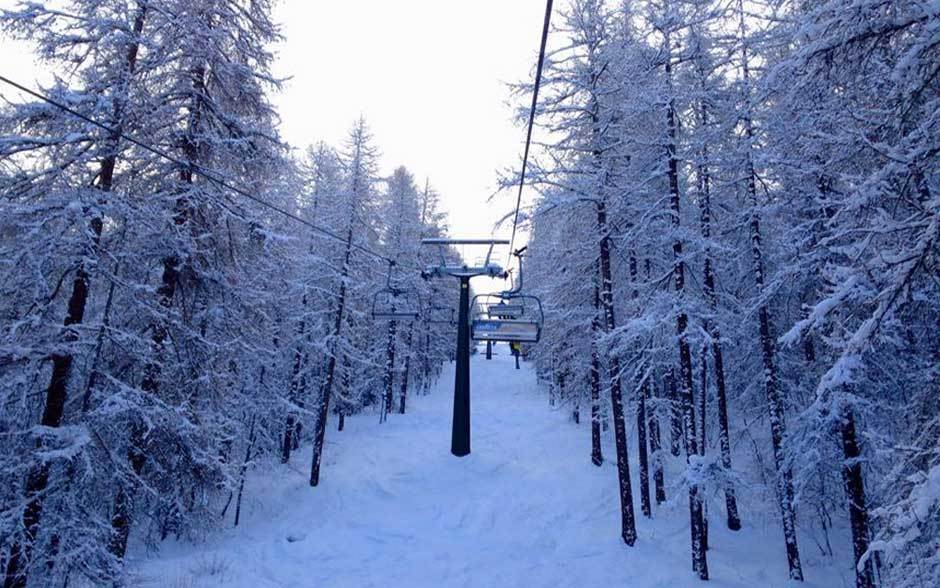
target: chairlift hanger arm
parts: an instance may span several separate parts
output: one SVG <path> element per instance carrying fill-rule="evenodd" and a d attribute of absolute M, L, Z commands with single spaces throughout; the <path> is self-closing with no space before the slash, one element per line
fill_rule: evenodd
<path fill-rule="evenodd" d="M 527 250 L 527 246 L 524 246 L 512 253 L 518 260 L 518 279 L 514 285 L 509 290 L 503 291 L 502 296 L 511 297 L 520 295 L 523 287 L 523 260 L 524 254 Z"/>
<path fill-rule="evenodd" d="M 424 245 L 438 246 L 440 253 L 440 266 L 429 266 L 422 274 L 426 277 L 441 277 L 447 275 L 458 277 L 470 277 L 482 275 L 493 277 L 498 277 L 504 274 L 503 268 L 491 261 L 493 248 L 497 245 L 508 245 L 510 241 L 502 239 L 461 239 L 439 238 L 425 238 L 420 241 Z M 484 245 L 488 246 L 486 258 L 482 266 L 470 266 L 465 263 L 461 265 L 448 265 L 446 258 L 446 247 L 453 245 Z"/>

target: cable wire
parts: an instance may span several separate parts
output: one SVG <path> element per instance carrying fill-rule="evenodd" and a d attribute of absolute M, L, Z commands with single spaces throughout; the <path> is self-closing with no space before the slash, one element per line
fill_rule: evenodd
<path fill-rule="evenodd" d="M 526 140 L 524 150 L 521 172 L 513 223 L 512 233 L 507 261 L 507 268 L 511 259 L 519 218 L 522 194 L 524 186 L 536 111 L 548 36 L 552 11 L 553 0 L 547 0 L 540 44 L 540 48 L 528 125 Z"/>
<path fill-rule="evenodd" d="M 116 130 L 50 97 L 33 90 L 0 74 L 0 81 L 107 132 L 118 138 L 133 144 L 151 153 L 178 165 L 189 168 L 207 180 L 219 186 L 280 214 L 328 237 L 343 243 L 347 242 L 345 238 L 329 230 L 265 200 L 224 180 L 213 172 L 202 167 L 195 163 L 182 160 L 157 147 L 152 146 L 122 132 Z M 353 242 L 349 242 L 351 247 L 375 258 L 392 263 L 393 259 Z"/>

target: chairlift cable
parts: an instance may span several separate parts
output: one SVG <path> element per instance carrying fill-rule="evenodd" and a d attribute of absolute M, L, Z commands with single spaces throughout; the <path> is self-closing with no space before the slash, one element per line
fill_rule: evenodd
<path fill-rule="evenodd" d="M 303 218 L 291 212 L 224 180 L 214 172 L 192 162 L 187 162 L 164 151 L 126 134 L 118 131 L 84 114 L 57 100 L 0 75 L 0 81 L 75 117 L 116 136 L 174 164 L 189 168 L 210 182 L 280 214 L 309 228 L 325 236 L 344 243 L 347 239 L 336 233 Z M 392 262 L 390 258 L 351 241 L 350 246 L 377 259 Z M 416 267 L 412 269 L 421 269 Z"/>
<path fill-rule="evenodd" d="M 522 194 L 524 186 L 533 130 L 537 104 L 546 50 L 547 39 L 549 31 L 553 0 L 547 0 L 542 33 L 540 44 L 540 48 L 528 125 L 526 140 L 525 144 L 518 191 L 509 250 L 507 258 L 507 268 L 511 259 L 519 218 Z"/>

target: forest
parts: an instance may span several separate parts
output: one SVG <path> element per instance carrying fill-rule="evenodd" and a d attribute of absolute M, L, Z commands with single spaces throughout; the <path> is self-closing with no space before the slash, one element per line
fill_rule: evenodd
<path fill-rule="evenodd" d="M 616 439 L 624 543 L 637 540 L 627 449 L 637 444 L 640 514 L 666 499 L 663 461 L 685 459 L 681 490 L 689 494 L 692 564 L 701 580 L 708 578 L 708 525 L 704 493 L 725 510 L 710 522 L 740 529 L 737 488 L 760 486 L 777 517 L 791 580 L 802 580 L 801 553 L 817 547 L 798 542 L 797 527 L 811 528 L 828 551 L 832 528 L 850 530 L 858 586 L 936 586 L 940 580 L 938 499 L 940 495 L 940 278 L 940 178 L 937 165 L 940 134 L 940 16 L 936 4 L 906 0 L 845 2 L 648 1 L 609 6 L 602 1 L 573 2 L 559 27 L 570 41 L 548 58 L 538 118 L 547 138 L 532 177 L 542 196 L 532 211 L 528 281 L 547 304 L 546 338 L 531 354 L 567 401 L 591 411 L 596 463 L 601 459 L 598 429 L 608 393 Z M 623 417 L 635 419 L 636 441 L 626 439 Z"/>
<path fill-rule="evenodd" d="M 621 553 L 639 548 L 657 517 L 683 517 L 686 567 L 676 586 L 709 581 L 716 539 L 769 524 L 784 574 L 774 582 L 811 583 L 804 560 L 833 561 L 857 588 L 940 586 L 940 4 L 933 0 L 569 0 L 555 3 L 533 121 L 535 129 L 521 210 L 503 216 L 521 178 L 518 162 L 493 173 L 502 189 L 481 235 L 520 230 L 526 249 L 510 273 L 545 308 L 540 340 L 520 353 L 539 381 L 534 393 L 566 418 L 551 433 L 584 439 L 583 480 L 601 470 L 611 486 Z M 17 86 L 0 67 L 0 82 L 18 87 L 29 99 L 0 102 L 0 572 L 4 588 L 136 584 L 126 569 L 131 552 L 154 554 L 170 541 L 199 546 L 238 525 L 254 478 L 301 468 L 305 497 L 330 475 L 324 444 L 344 444 L 346 420 L 393 421 L 441 384 L 446 394 L 457 334 L 455 283 L 421 276 L 439 257 L 421 239 L 448 237 L 446 196 L 404 167 L 386 169 L 364 113 L 341 144 L 289 145 L 272 99 L 285 83 L 273 73 L 274 47 L 282 38 L 271 0 L 69 0 L 58 3 L 21 2 L 0 11 L 0 34 L 29 42 L 55 79 L 43 88 Z M 416 321 L 377 316 L 376 304 L 409 292 Z M 535 86 L 528 76 L 506 88 L 522 126 Z M 559 512 L 588 506 L 558 502 Z"/>

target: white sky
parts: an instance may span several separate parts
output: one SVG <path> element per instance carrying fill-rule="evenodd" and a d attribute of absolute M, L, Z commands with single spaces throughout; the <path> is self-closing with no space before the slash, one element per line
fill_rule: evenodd
<path fill-rule="evenodd" d="M 274 18 L 282 24 L 286 41 L 277 48 L 279 56 L 274 73 L 289 78 L 283 93 L 274 97 L 282 118 L 282 137 L 299 149 L 320 140 L 340 146 L 353 120 L 364 114 L 380 147 L 383 174 L 402 164 L 409 168 L 421 184 L 426 176 L 442 196 L 442 206 L 449 216 L 450 234 L 456 237 L 487 237 L 496 221 L 514 209 L 515 193 L 503 192 L 489 204 L 486 199 L 495 191 L 497 170 L 519 163 L 526 129 L 512 124 L 507 83 L 532 78 L 544 11 L 544 0 L 476 0 L 470 3 L 451 0 L 280 0 Z M 0 39 L 0 72 L 30 86 L 45 76 L 34 64 L 28 46 Z M 2 87 L 0 95 L 14 100 L 17 95 Z M 0 0 L 0 8 L 14 6 L 17 0 Z M 508 237 L 507 225 L 497 235 Z"/>
<path fill-rule="evenodd" d="M 279 99 L 285 138 L 294 145 L 304 145 L 320 138 L 334 144 L 341 142 L 355 117 L 366 115 L 380 147 L 384 172 L 405 164 L 421 182 L 427 176 L 442 195 L 454 236 L 488 236 L 495 221 L 514 207 L 514 195 L 505 192 L 489 206 L 486 201 L 496 188 L 496 170 L 516 163 L 521 156 L 525 129 L 512 125 L 507 83 L 528 78 L 534 70 L 545 0 L 477 0 L 469 3 L 452 0 L 351 0 L 311 2 L 284 0 L 275 15 L 284 24 L 285 44 L 281 47 L 277 73 L 294 76 Z"/>

